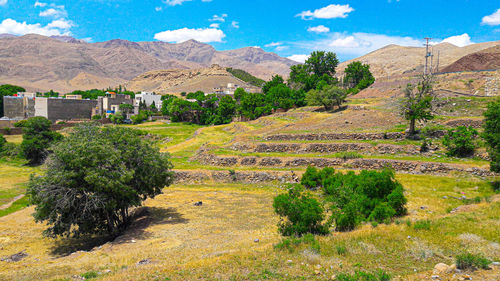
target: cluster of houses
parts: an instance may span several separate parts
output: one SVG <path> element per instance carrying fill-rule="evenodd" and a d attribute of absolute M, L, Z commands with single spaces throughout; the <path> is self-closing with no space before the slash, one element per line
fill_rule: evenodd
<path fill-rule="evenodd" d="M 133 100 L 129 95 L 118 94 L 114 92 L 106 92 L 105 96 L 101 96 L 96 99 L 82 99 L 82 95 L 67 95 L 64 97 L 37 97 L 35 93 L 19 93 L 13 96 L 3 96 L 4 117 L 0 119 L 7 120 L 21 120 L 37 116 L 45 117 L 54 122 L 61 120 L 87 120 L 96 115 L 108 117 L 112 114 L 119 112 L 119 108 L 121 104 L 129 104 L 133 106 L 135 110 L 128 115 L 138 114 L 140 105 L 145 105 L 148 109 L 154 104 L 156 108 L 161 108 L 162 101 L 161 95 L 145 92 L 136 95 Z"/>
<path fill-rule="evenodd" d="M 244 87 L 237 84 L 232 83 L 228 83 L 227 86 L 222 86 L 213 88 L 213 93 L 217 95 L 234 95 L 235 91 L 239 88 L 243 88 L 246 92 L 259 93 L 261 92 L 261 89 L 257 87 Z"/>

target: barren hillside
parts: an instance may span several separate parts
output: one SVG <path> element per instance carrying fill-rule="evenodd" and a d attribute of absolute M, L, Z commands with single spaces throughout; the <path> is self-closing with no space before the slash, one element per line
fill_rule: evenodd
<path fill-rule="evenodd" d="M 470 71 L 483 70 L 500 69 L 500 43 L 499 45 L 465 56 L 455 62 L 442 70 L 444 72 Z"/>
<path fill-rule="evenodd" d="M 238 79 L 224 69 L 218 65 L 214 65 L 210 68 L 188 69 L 176 69 L 152 71 L 142 74 L 126 83 L 126 88 L 133 91 L 151 91 L 162 94 L 177 94 L 183 92 L 193 92 L 199 90 L 206 92 L 211 92 L 214 87 L 226 86 L 229 83 L 237 84 L 243 87 L 253 87 Z"/>
<path fill-rule="evenodd" d="M 389 45 L 385 47 L 358 58 L 341 63 L 338 68 L 340 76 L 348 64 L 354 61 L 359 61 L 370 64 L 372 73 L 378 78 L 420 71 L 423 71 L 425 63 L 425 47 L 404 47 L 396 45 Z M 438 53 L 439 53 L 439 68 L 441 69 L 453 63 L 459 59 L 465 56 L 500 44 L 500 41 L 495 41 L 469 45 L 465 47 L 458 47 L 449 43 L 443 43 L 433 46 L 434 56 L 434 66 L 436 66 Z"/>
<path fill-rule="evenodd" d="M 148 71 L 168 69 L 194 69 L 206 67 L 216 63 L 224 67 L 232 67 L 242 69 L 261 78 L 267 79 L 276 74 L 287 75 L 289 68 L 294 62 L 258 48 L 246 48 L 229 51 L 217 51 L 212 46 L 192 40 L 177 44 L 173 44 L 161 42 L 133 42 L 119 39 L 97 43 L 87 43 L 67 37 L 52 38 L 32 34 L 19 37 L 4 35 L 0 36 L 0 83 L 14 83 L 22 85 L 29 90 L 38 91 L 54 90 L 64 92 L 79 89 L 102 88 L 122 83 Z"/>

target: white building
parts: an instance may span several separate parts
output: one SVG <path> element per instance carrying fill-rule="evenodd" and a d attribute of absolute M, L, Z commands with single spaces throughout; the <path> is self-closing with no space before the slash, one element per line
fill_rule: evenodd
<path fill-rule="evenodd" d="M 149 108 L 153 103 L 154 102 L 156 109 L 160 109 L 162 104 L 161 95 L 157 95 L 153 93 L 147 92 L 141 92 L 141 94 L 137 94 L 135 97 L 135 101 L 134 105 L 138 107 L 141 102 L 145 102 L 146 106 Z"/>

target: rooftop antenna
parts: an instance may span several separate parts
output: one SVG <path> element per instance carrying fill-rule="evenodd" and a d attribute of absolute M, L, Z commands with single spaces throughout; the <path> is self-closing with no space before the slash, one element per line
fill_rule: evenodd
<path fill-rule="evenodd" d="M 433 56 L 429 50 L 429 41 L 433 38 L 429 38 L 427 37 L 423 39 L 427 40 L 426 41 L 425 45 L 426 47 L 426 54 L 425 58 L 426 58 L 424 71 L 424 75 L 427 75 L 428 73 L 428 71 L 429 57 Z"/>

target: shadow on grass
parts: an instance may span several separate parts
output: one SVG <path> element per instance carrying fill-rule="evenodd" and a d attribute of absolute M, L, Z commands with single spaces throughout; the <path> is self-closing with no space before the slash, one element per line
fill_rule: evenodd
<path fill-rule="evenodd" d="M 124 243 L 130 243 L 134 240 L 145 240 L 153 235 L 147 231 L 147 228 L 154 225 L 177 224 L 184 224 L 189 222 L 189 220 L 185 218 L 174 208 L 144 207 L 140 207 L 135 210 L 132 216 L 130 225 L 127 228 L 121 235 L 117 236 L 98 235 L 82 237 L 77 238 L 73 237 L 57 239 L 51 249 L 51 255 L 58 257 L 62 257 L 67 256 L 79 251 L 91 251 L 98 247 L 108 243 L 114 245 L 118 245 Z"/>
<path fill-rule="evenodd" d="M 324 106 L 317 109 L 313 111 L 315 112 L 319 112 L 334 113 L 345 111 L 349 106 L 347 105 L 339 107 L 335 106 L 334 109 L 330 110 L 325 110 Z"/>

